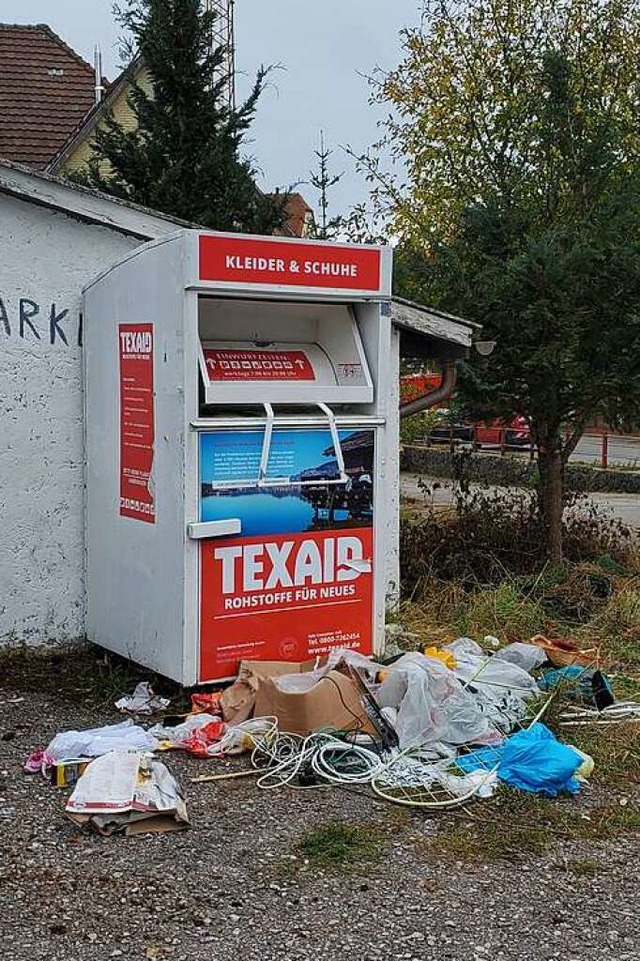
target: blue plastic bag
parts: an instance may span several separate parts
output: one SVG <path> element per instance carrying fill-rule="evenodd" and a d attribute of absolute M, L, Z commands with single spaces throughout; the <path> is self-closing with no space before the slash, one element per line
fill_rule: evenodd
<path fill-rule="evenodd" d="M 505 783 L 528 792 L 537 792 L 554 797 L 562 791 L 576 793 L 581 785 L 574 776 L 584 759 L 572 748 L 559 742 L 546 726 L 538 722 L 526 730 L 517 732 L 496 748 L 487 748 L 458 758 L 456 763 L 466 773 L 479 769 L 491 770 L 497 766 L 497 777 Z"/>

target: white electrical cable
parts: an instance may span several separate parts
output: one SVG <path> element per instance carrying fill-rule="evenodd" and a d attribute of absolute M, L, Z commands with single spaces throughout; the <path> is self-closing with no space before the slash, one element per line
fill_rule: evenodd
<path fill-rule="evenodd" d="M 360 746 L 349 744 L 334 738 L 331 742 L 318 748 L 313 755 L 311 761 L 312 768 L 319 777 L 336 784 L 369 783 L 384 766 L 379 756 L 374 752 Z"/>
<path fill-rule="evenodd" d="M 382 767 L 383 763 L 376 753 L 368 749 L 343 741 L 332 734 L 320 733 L 312 734 L 305 738 L 281 732 L 272 743 L 257 745 L 252 755 L 253 766 L 260 768 L 266 760 L 268 768 L 259 778 L 256 785 L 263 789 L 272 789 L 292 783 L 304 769 L 309 767 L 320 779 L 336 784 L 360 784 L 369 783 Z"/>
<path fill-rule="evenodd" d="M 564 727 L 595 725 L 602 726 L 623 723 L 635 723 L 640 722 L 640 703 L 632 701 L 620 701 L 606 707 L 600 711 L 596 708 L 578 707 L 571 707 L 560 715 L 560 724 Z"/>

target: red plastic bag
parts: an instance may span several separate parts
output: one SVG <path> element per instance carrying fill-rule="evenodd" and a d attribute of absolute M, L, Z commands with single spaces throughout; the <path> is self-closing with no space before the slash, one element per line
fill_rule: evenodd
<path fill-rule="evenodd" d="M 222 715 L 221 698 L 222 692 L 217 691 L 213 692 L 197 692 L 191 695 L 191 699 L 192 713 L 207 713 L 217 715 Z"/>
<path fill-rule="evenodd" d="M 209 723 L 193 732 L 193 733 L 179 745 L 189 753 L 196 756 L 205 757 L 209 756 L 206 749 L 221 739 L 226 730 L 227 726 L 221 719 Z"/>

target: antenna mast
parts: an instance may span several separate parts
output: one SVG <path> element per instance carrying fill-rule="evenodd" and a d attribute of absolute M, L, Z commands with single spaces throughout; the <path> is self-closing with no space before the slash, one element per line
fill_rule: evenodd
<path fill-rule="evenodd" d="M 206 9 L 212 11 L 216 14 L 214 25 L 212 41 L 214 48 L 223 47 L 225 51 L 225 57 L 216 71 L 214 81 L 224 81 L 224 88 L 225 98 L 230 108 L 235 109 L 236 103 L 235 80 L 235 47 L 234 6 L 235 0 L 205 0 Z"/>

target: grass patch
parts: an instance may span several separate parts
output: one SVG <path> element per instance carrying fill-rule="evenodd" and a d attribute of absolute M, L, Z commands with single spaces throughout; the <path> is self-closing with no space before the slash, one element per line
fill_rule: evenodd
<path fill-rule="evenodd" d="M 595 764 L 594 771 L 590 779 L 594 786 L 598 785 L 623 792 L 630 791 L 640 784 L 640 725 L 631 723 L 604 726 L 591 725 L 582 727 L 560 728 L 557 732 L 561 739 L 593 757 Z"/>
<path fill-rule="evenodd" d="M 576 877 L 586 878 L 590 879 L 594 877 L 604 869 L 598 862 L 588 858 L 577 858 L 567 860 L 563 865 L 564 870 Z"/>
<path fill-rule="evenodd" d="M 295 844 L 295 852 L 298 857 L 306 859 L 315 866 L 325 868 L 349 867 L 364 861 L 369 862 L 377 860 L 381 856 L 384 839 L 384 834 L 378 826 L 370 824 L 361 824 L 357 825 L 336 821 L 321 825 L 305 833 Z"/>
<path fill-rule="evenodd" d="M 614 801 L 583 810 L 574 799 L 552 800 L 504 789 L 493 799 L 473 808 L 473 819 L 464 814 L 441 823 L 439 832 L 434 838 L 418 843 L 426 855 L 444 861 L 458 861 L 483 863 L 501 861 L 516 863 L 544 854 L 556 843 L 568 840 L 600 842 L 640 833 L 640 809 L 630 803 L 623 805 Z"/>
<path fill-rule="evenodd" d="M 475 638 L 481 639 L 486 635 L 494 635 L 507 642 L 529 638 L 540 631 L 540 626 L 545 624 L 545 614 L 539 602 L 523 595 L 515 582 L 506 580 L 497 587 L 476 591 L 453 612 L 453 620 L 460 633 Z"/>

